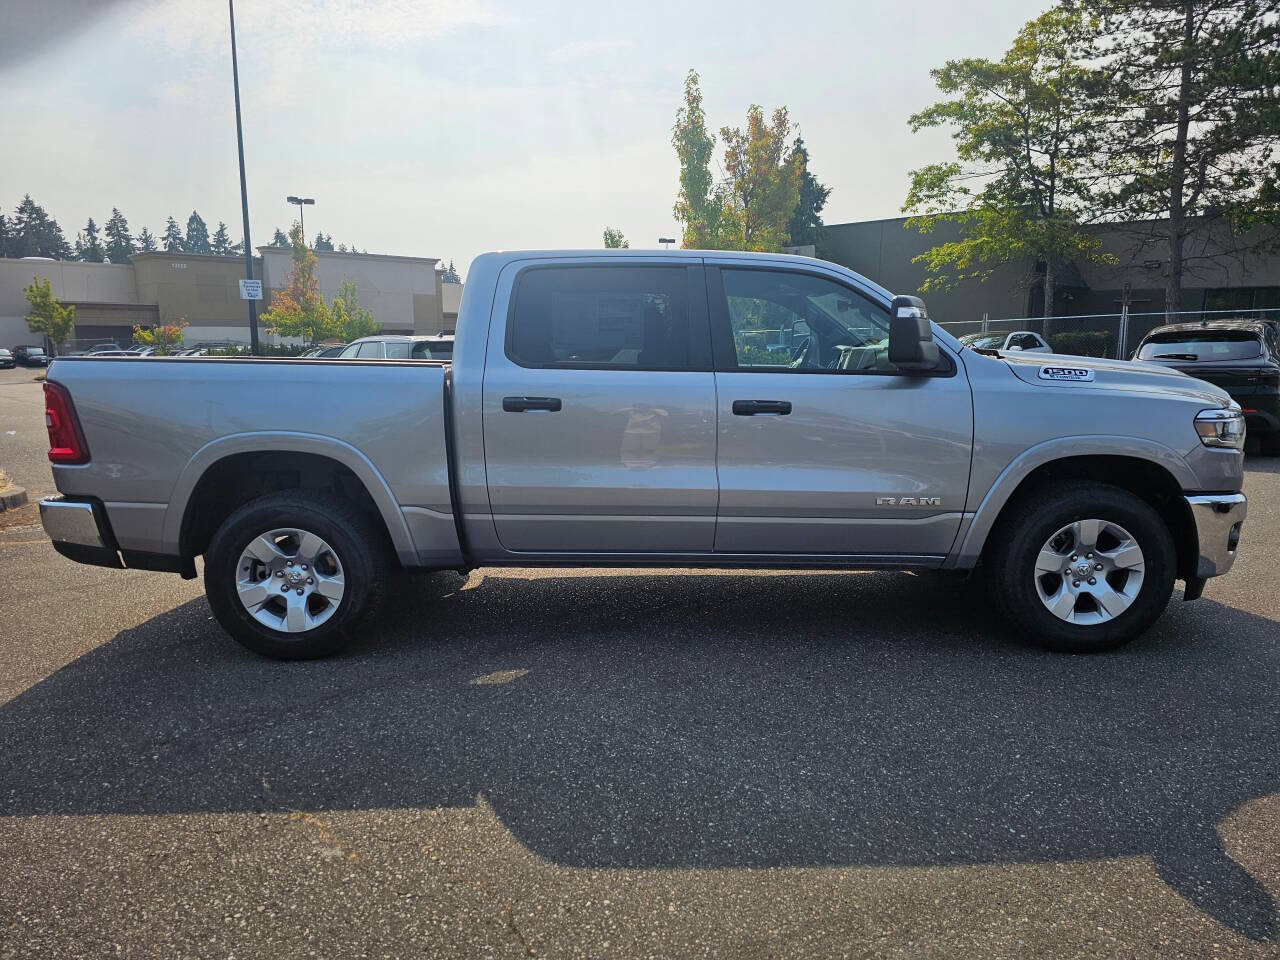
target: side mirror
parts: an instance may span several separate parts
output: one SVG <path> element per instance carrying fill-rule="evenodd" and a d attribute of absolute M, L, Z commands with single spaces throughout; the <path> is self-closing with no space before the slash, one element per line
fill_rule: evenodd
<path fill-rule="evenodd" d="M 940 361 L 940 351 L 933 339 L 932 331 L 925 306 L 922 300 L 914 296 L 900 295 L 894 297 L 891 303 L 891 313 L 888 358 L 891 363 L 903 370 L 929 371 L 937 368 Z"/>

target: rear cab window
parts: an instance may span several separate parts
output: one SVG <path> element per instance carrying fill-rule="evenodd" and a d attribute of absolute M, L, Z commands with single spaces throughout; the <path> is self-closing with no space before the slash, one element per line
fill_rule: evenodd
<path fill-rule="evenodd" d="M 709 368 L 710 348 L 705 326 L 690 319 L 700 316 L 693 277 L 701 271 L 683 265 L 663 266 L 641 265 L 608 266 L 574 265 L 528 268 L 518 278 L 508 319 L 506 354 L 510 360 L 523 367 L 671 371 Z"/>
<path fill-rule="evenodd" d="M 1263 354 L 1262 342 L 1258 335 L 1246 330 L 1206 330 L 1189 332 L 1172 332 L 1153 335 L 1143 342 L 1138 353 L 1138 360 L 1172 360 L 1188 362 L 1238 361 L 1257 358 Z"/>

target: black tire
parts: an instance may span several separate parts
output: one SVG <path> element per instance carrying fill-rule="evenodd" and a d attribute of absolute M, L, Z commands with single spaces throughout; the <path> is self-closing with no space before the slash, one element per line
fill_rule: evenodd
<path fill-rule="evenodd" d="M 1012 504 L 987 553 L 991 585 L 998 606 L 1029 639 L 1050 650 L 1072 653 L 1096 653 L 1111 650 L 1140 636 L 1162 614 L 1171 596 L 1176 572 L 1176 549 L 1171 533 L 1152 506 L 1126 490 L 1099 483 L 1080 483 L 1069 486 L 1042 488 Z M 1115 523 L 1127 530 L 1143 552 L 1145 568 L 1142 584 L 1128 609 L 1106 622 L 1087 625 L 1066 622 L 1047 609 L 1036 590 L 1036 559 L 1042 547 L 1059 530 L 1077 520 L 1097 519 Z"/>
<path fill-rule="evenodd" d="M 393 565 L 384 532 L 348 501 L 322 493 L 298 490 L 269 494 L 256 499 L 236 510 L 216 532 L 205 555 L 204 577 L 207 597 L 218 623 L 236 640 L 255 653 L 277 660 L 303 660 L 330 656 L 346 648 L 359 626 L 378 612 Z M 237 595 L 237 569 L 242 553 L 252 540 L 271 530 L 294 527 L 314 533 L 329 545 L 341 564 L 345 590 L 333 613 L 318 627 L 295 633 L 272 629 L 253 617 Z"/>

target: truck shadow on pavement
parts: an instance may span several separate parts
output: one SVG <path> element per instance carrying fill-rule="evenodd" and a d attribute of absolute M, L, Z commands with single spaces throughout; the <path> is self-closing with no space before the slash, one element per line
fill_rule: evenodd
<path fill-rule="evenodd" d="M 1242 803 L 1279 790 L 1280 646 L 1275 622 L 1205 600 L 1173 607 L 1147 637 L 1115 654 L 1092 657 L 1053 656 L 1028 647 L 992 618 L 980 591 L 947 577 L 892 574 L 761 575 L 685 573 L 540 576 L 490 572 L 467 581 L 449 573 L 401 580 L 389 614 L 348 655 L 324 662 L 278 665 L 243 652 L 220 632 L 201 598 L 118 635 L 0 708 L 0 815 L 121 814 L 471 806 L 482 792 L 513 834 L 532 851 L 562 865 L 600 867 L 723 867 L 994 864 L 1151 856 L 1162 879 L 1200 909 L 1254 941 L 1278 938 L 1277 906 L 1268 890 L 1226 854 L 1215 827 Z"/>

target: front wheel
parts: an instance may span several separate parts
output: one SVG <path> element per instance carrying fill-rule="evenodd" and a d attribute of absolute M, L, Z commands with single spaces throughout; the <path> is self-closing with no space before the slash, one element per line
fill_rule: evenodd
<path fill-rule="evenodd" d="M 1067 489 L 1047 489 L 1013 506 L 1020 512 L 999 530 L 989 555 L 997 601 L 1015 623 L 1040 645 L 1063 652 L 1102 652 L 1138 637 L 1161 615 L 1172 593 L 1177 558 L 1173 539 L 1162 519 L 1150 505 L 1128 491 L 1102 484 L 1086 483 Z"/>
<path fill-rule="evenodd" d="M 308 491 L 273 493 L 249 502 L 232 514 L 215 534 L 206 553 L 204 577 L 207 597 L 217 620 L 231 636 L 252 651 L 271 658 L 285 660 L 311 659 L 335 654 L 347 645 L 356 626 L 376 612 L 389 574 L 389 562 L 380 533 L 364 515 L 340 498 Z"/>

